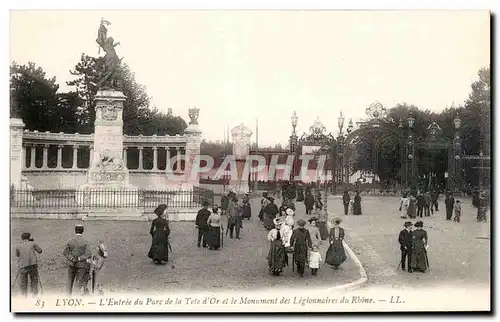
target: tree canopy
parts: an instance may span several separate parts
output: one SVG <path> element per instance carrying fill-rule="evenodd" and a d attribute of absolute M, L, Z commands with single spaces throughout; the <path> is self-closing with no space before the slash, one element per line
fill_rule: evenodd
<path fill-rule="evenodd" d="M 22 118 L 28 130 L 75 133 L 92 133 L 94 129 L 95 115 L 95 97 L 98 89 L 97 84 L 102 66 L 102 57 L 96 58 L 82 53 L 80 60 L 70 72 L 76 78 L 66 83 L 74 90 L 67 93 L 58 93 L 59 86 L 54 78 L 48 78 L 42 68 L 31 62 L 27 65 L 19 65 L 14 62 L 11 67 L 10 77 L 11 115 Z M 123 91 L 126 98 L 123 111 L 124 133 L 128 135 L 167 135 L 182 134 L 187 126 L 186 122 L 180 117 L 165 114 L 150 106 L 150 98 L 147 94 L 144 86 L 137 83 L 134 74 L 124 62 L 119 75 Z"/>

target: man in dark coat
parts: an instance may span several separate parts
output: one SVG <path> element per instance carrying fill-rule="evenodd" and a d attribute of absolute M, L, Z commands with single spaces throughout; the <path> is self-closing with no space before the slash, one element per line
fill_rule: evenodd
<path fill-rule="evenodd" d="M 423 211 L 425 204 L 425 198 L 423 194 L 419 191 L 416 198 L 417 200 L 417 215 L 418 217 L 422 217 L 423 215 Z"/>
<path fill-rule="evenodd" d="M 229 198 L 227 194 L 228 193 L 226 193 L 222 195 L 221 200 L 221 209 L 222 213 L 220 214 L 224 215 L 226 214 L 228 209 L 229 203 Z"/>
<path fill-rule="evenodd" d="M 315 201 L 313 196 L 310 190 L 307 190 L 304 202 L 306 209 L 306 214 L 311 214 L 312 210 L 313 210 Z"/>
<path fill-rule="evenodd" d="M 200 245 L 203 238 L 203 242 L 202 244 L 205 249 L 207 246 L 207 242 L 205 237 L 208 232 L 209 227 L 207 221 L 211 213 L 208 209 L 209 203 L 208 201 L 203 201 L 203 208 L 199 210 L 197 215 L 195 225 L 196 223 L 196 227 L 198 230 L 198 234 L 197 247 L 200 247 Z"/>
<path fill-rule="evenodd" d="M 424 195 L 424 216 L 428 217 L 430 214 L 431 200 L 430 193 L 427 191 Z"/>
<path fill-rule="evenodd" d="M 448 193 L 445 200 L 446 212 L 446 220 L 452 220 L 453 210 L 455 202 L 455 200 L 451 192 L 448 192 Z"/>
<path fill-rule="evenodd" d="M 228 211 L 228 221 L 230 238 L 233 238 L 233 232 L 235 231 L 236 235 L 236 239 L 240 239 L 240 231 L 243 227 L 242 223 L 243 207 L 243 198 L 238 199 L 236 196 L 234 196 L 232 202 Z"/>
<path fill-rule="evenodd" d="M 84 226 L 80 224 L 75 226 L 75 237 L 70 240 L 66 245 L 63 252 L 63 256 L 66 258 L 68 266 L 68 282 L 67 289 L 68 295 L 72 294 L 74 284 L 76 283 L 78 288 L 81 290 L 83 289 L 84 295 L 89 293 L 84 277 L 88 269 L 87 260 L 92 256 L 88 241 L 82 237 L 84 230 Z"/>
<path fill-rule="evenodd" d="M 299 202 L 300 202 L 304 201 L 304 193 L 303 186 L 301 185 L 297 187 L 297 197 L 296 201 Z"/>
<path fill-rule="evenodd" d="M 402 270 L 406 270 L 406 263 L 408 263 L 408 272 L 411 273 L 412 271 L 410 264 L 410 259 L 412 248 L 412 243 L 413 239 L 412 232 L 411 227 L 412 229 L 412 223 L 408 221 L 404 223 L 404 229 L 400 232 L 398 240 L 400 244 L 401 256 L 401 266 Z"/>
<path fill-rule="evenodd" d="M 312 243 L 309 231 L 306 229 L 304 227 L 306 223 L 303 219 L 297 221 L 298 228 L 293 231 L 290 241 L 290 245 L 294 252 L 294 260 L 300 277 L 303 277 L 305 266 L 306 261 L 308 257 L 308 250 L 312 248 Z"/>
<path fill-rule="evenodd" d="M 435 188 L 434 192 L 433 190 L 430 196 L 431 198 L 431 213 L 433 214 L 435 209 L 435 211 L 439 211 L 438 199 L 439 197 L 439 193 Z"/>
<path fill-rule="evenodd" d="M 348 190 L 345 190 L 342 198 L 344 209 L 344 214 L 347 215 L 348 215 L 349 205 L 351 198 L 349 194 Z"/>

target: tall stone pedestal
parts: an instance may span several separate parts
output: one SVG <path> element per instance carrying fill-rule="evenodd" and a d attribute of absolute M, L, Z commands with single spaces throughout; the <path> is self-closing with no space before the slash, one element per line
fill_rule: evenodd
<path fill-rule="evenodd" d="M 11 200 L 14 204 L 18 198 L 25 202 L 30 200 L 32 197 L 31 192 L 25 190 L 33 190 L 33 187 L 29 183 L 26 177 L 22 176 L 22 167 L 25 157 L 23 154 L 22 143 L 24 124 L 22 119 L 15 118 L 11 118 L 10 122 L 10 183 L 12 188 L 17 189 L 21 189 L 25 191 L 22 195 L 15 194 L 11 196 Z"/>
<path fill-rule="evenodd" d="M 198 124 L 199 108 L 193 108 L 189 110 L 190 122 L 188 126 L 185 131 L 185 135 L 187 136 L 187 140 L 185 149 L 186 153 L 185 158 L 186 158 L 185 169 L 185 177 L 187 189 L 191 189 L 195 186 L 199 186 L 199 179 L 200 175 L 198 170 L 199 168 L 199 164 L 197 159 L 200 154 L 201 138 L 202 140 L 201 134 L 202 132 Z"/>
<path fill-rule="evenodd" d="M 10 163 L 10 182 L 12 186 L 17 189 L 21 188 L 22 172 L 22 166 L 24 157 L 23 153 L 22 144 L 22 138 L 24 126 L 22 119 L 14 118 L 10 118 L 10 156 L 11 154 Z"/>
<path fill-rule="evenodd" d="M 249 191 L 249 184 L 248 177 L 245 178 L 243 177 L 245 164 L 247 159 L 249 155 L 250 143 L 250 138 L 253 133 L 251 130 L 242 123 L 231 130 L 233 142 L 233 154 L 235 158 L 236 162 L 237 174 L 237 178 L 231 178 L 229 185 L 231 190 L 232 188 L 235 192 L 240 194 Z"/>
<path fill-rule="evenodd" d="M 114 90 L 99 90 L 96 96 L 96 114 L 93 151 L 93 158 L 87 176 L 87 183 L 80 186 L 78 200 L 87 208 L 91 209 L 88 219 L 104 218 L 109 219 L 120 217 L 143 217 L 141 212 L 135 207 L 139 207 L 139 193 L 137 188 L 129 183 L 129 172 L 122 159 L 123 147 L 123 104 L 126 98 L 122 92 Z M 93 207 L 100 210 L 92 211 Z"/>

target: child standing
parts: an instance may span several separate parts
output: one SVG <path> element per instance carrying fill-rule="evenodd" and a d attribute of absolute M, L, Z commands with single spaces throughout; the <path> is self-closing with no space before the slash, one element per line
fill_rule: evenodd
<path fill-rule="evenodd" d="M 91 284 L 91 293 L 93 294 L 97 293 L 99 295 L 103 295 L 102 284 L 97 284 L 97 278 L 99 277 L 99 273 L 103 267 L 105 258 L 107 258 L 108 254 L 107 247 L 100 241 L 97 251 L 98 252 L 87 260 L 88 266 L 88 271 L 85 277 L 88 283 L 89 280 Z"/>
<path fill-rule="evenodd" d="M 309 262 L 309 266 L 311 269 L 312 275 L 316 275 L 320 265 L 320 263 L 322 259 L 321 255 L 318 250 L 318 246 L 316 245 L 314 245 L 310 254 Z"/>
<path fill-rule="evenodd" d="M 461 205 L 459 200 L 456 200 L 456 202 L 454 206 L 454 210 L 455 214 L 454 221 L 458 223 L 460 223 L 461 209 Z"/>

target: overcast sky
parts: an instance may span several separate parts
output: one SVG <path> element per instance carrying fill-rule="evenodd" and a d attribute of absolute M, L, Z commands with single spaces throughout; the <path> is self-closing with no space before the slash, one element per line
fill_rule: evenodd
<path fill-rule="evenodd" d="M 195 106 L 200 108 L 199 122 L 205 139 L 223 140 L 225 127 L 244 123 L 255 132 L 256 118 L 259 124 L 259 145 L 286 144 L 291 131 L 290 118 L 295 109 L 299 117 L 298 132 L 306 132 L 318 116 L 333 135 L 338 134 L 337 119 L 342 110 L 347 121 L 365 118 L 365 110 L 373 101 L 379 101 L 388 108 L 404 102 L 435 111 L 463 103 L 471 91 L 470 86 L 477 77 L 477 70 L 490 64 L 490 17 L 487 11 L 406 11 L 154 11 L 13 11 L 11 15 L 11 60 L 23 64 L 32 61 L 43 68 L 49 76 L 56 76 L 61 91 L 70 90 L 64 83 L 72 78 L 69 72 L 79 60 L 81 53 L 98 56 L 98 46 L 95 41 L 101 17 L 109 20 L 108 35 L 121 42 L 116 51 L 136 74 L 136 80 L 147 87 L 153 105 L 166 112 L 168 108 L 188 121 L 188 108 Z"/>

